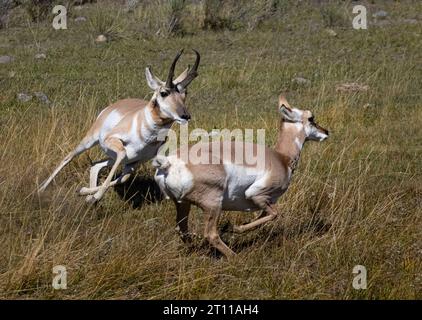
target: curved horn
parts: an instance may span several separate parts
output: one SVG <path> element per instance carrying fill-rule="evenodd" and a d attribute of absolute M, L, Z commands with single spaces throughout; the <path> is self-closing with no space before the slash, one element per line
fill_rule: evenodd
<path fill-rule="evenodd" d="M 183 53 L 183 49 L 179 51 L 173 61 L 170 67 L 166 83 L 166 87 L 171 89 L 172 88 L 174 87 L 173 80 L 174 72 L 176 64 L 178 60 L 182 54 Z"/>
<path fill-rule="evenodd" d="M 193 66 L 189 71 L 187 75 L 180 83 L 176 84 L 179 89 L 183 89 L 187 87 L 193 79 L 194 79 L 198 76 L 198 72 L 197 71 L 200 61 L 200 56 L 199 52 L 194 49 L 193 50 L 196 55 L 196 60 Z"/>

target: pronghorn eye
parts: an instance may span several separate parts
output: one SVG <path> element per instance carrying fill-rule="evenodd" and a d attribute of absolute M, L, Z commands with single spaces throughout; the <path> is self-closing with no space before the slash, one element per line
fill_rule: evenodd
<path fill-rule="evenodd" d="M 169 92 L 167 91 L 162 91 L 161 93 L 160 91 L 160 96 L 163 98 L 167 97 L 169 94 Z"/>
<path fill-rule="evenodd" d="M 308 117 L 308 121 L 311 123 L 314 123 L 314 117 L 310 117 L 309 119 Z"/>

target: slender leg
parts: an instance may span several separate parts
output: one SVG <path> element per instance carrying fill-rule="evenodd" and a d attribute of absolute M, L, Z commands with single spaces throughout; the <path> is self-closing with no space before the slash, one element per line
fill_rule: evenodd
<path fill-rule="evenodd" d="M 267 204 L 265 211 L 267 214 L 266 216 L 259 218 L 249 223 L 238 226 L 233 226 L 233 231 L 236 233 L 242 233 L 246 231 L 250 230 L 269 221 L 273 220 L 277 217 L 278 213 L 271 205 Z"/>
<path fill-rule="evenodd" d="M 72 151 L 67 155 L 53 172 L 49 178 L 48 176 L 48 179 L 44 181 L 42 185 L 39 187 L 38 192 L 43 192 L 53 180 L 62 169 L 75 157 L 83 152 L 88 149 L 82 148 L 80 147 L 82 146 L 78 146 L 77 148 Z"/>
<path fill-rule="evenodd" d="M 101 170 L 106 167 L 112 165 L 112 163 L 113 163 L 111 159 L 106 159 L 108 160 L 104 160 L 93 165 L 90 170 L 90 182 L 89 187 L 92 188 L 97 186 L 98 180 L 98 176 Z"/>
<path fill-rule="evenodd" d="M 216 209 L 212 210 L 204 210 L 205 218 L 205 225 L 204 236 L 212 246 L 219 250 L 223 254 L 228 258 L 230 258 L 236 255 L 221 239 L 218 233 L 217 226 L 219 218 L 221 213 L 221 209 Z"/>
<path fill-rule="evenodd" d="M 65 157 L 59 165 L 50 176 L 47 180 L 44 181 L 40 187 L 39 186 L 38 192 L 43 192 L 59 172 L 75 157 L 87 150 L 91 148 L 91 147 L 96 143 L 91 141 L 87 142 L 86 141 L 86 137 L 78 146 Z"/>
<path fill-rule="evenodd" d="M 135 170 L 137 166 L 137 164 L 133 164 L 135 165 L 126 165 L 123 170 L 122 174 L 117 178 L 114 180 L 110 182 L 109 187 L 112 187 L 118 184 L 122 184 L 126 182 L 133 173 Z M 99 191 L 102 187 L 103 186 L 93 186 L 95 187 L 85 188 L 81 188 L 79 192 L 80 195 L 89 195 L 94 194 Z"/>
<path fill-rule="evenodd" d="M 115 152 L 116 154 L 116 158 L 112 168 L 108 176 L 97 192 L 93 195 L 88 196 L 86 200 L 88 202 L 95 202 L 102 198 L 102 197 L 109 187 L 113 177 L 123 159 L 125 158 L 126 154 L 122 141 L 119 139 L 114 138 L 110 138 L 105 140 L 106 147 Z"/>
<path fill-rule="evenodd" d="M 175 202 L 177 212 L 176 223 L 177 223 L 176 230 L 179 234 L 183 242 L 188 243 L 192 241 L 192 236 L 189 232 L 188 225 L 189 214 L 190 210 L 190 206 L 191 206 L 189 202 Z"/>
<path fill-rule="evenodd" d="M 259 213 L 255 214 L 255 216 L 253 220 L 254 221 L 266 216 L 267 214 L 268 216 L 268 212 L 265 210 L 261 210 Z"/>
<path fill-rule="evenodd" d="M 87 195 L 96 192 L 89 192 L 93 190 L 93 188 L 97 188 L 98 178 L 100 171 L 104 168 L 113 164 L 113 160 L 109 159 L 106 160 L 98 162 L 91 167 L 90 170 L 90 177 L 89 188 L 85 187 L 83 187 L 78 191 L 80 195 Z"/>

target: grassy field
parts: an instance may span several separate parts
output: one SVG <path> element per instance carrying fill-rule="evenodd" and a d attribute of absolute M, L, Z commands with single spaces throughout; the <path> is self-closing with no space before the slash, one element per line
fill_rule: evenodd
<path fill-rule="evenodd" d="M 260 7 L 252 6 L 244 15 L 230 19 L 230 10 L 219 27 L 203 27 L 203 9 L 198 1 L 187 4 L 185 11 L 169 7 L 157 0 L 158 10 L 147 4 L 129 12 L 107 2 L 85 5 L 80 10 L 70 9 L 67 30 L 53 30 L 51 19 L 35 23 L 19 8 L 14 11 L 6 28 L 0 29 L 0 55 L 11 55 L 15 60 L 0 67 L 0 298 L 5 299 L 229 299 L 367 299 L 422 298 L 422 14 L 422 4 L 417 1 L 371 1 L 367 3 L 369 25 L 368 30 L 353 30 L 351 22 L 353 4 L 345 2 L 278 1 L 278 7 L 263 17 L 251 14 Z M 149 64 L 164 79 L 171 59 L 179 48 L 196 48 L 201 54 L 200 76 L 190 86 L 188 106 L 193 117 L 188 128 L 229 128 L 265 128 L 268 146 L 274 144 L 278 127 L 277 99 L 279 92 L 286 92 L 291 104 L 314 112 L 319 123 L 331 131 L 330 139 L 323 143 L 309 143 L 305 147 L 289 191 L 278 201 L 279 219 L 255 231 L 240 235 L 223 232 L 222 237 L 238 254 L 232 261 L 216 257 L 204 246 L 191 250 L 185 247 L 174 230 L 175 209 L 172 203 L 150 197 L 145 201 L 139 200 L 141 188 L 154 172 L 150 162 L 142 166 L 126 197 L 122 200 L 123 188 L 108 192 L 99 206 L 89 206 L 74 191 L 87 184 L 90 161 L 102 157 L 100 150 L 94 149 L 74 160 L 42 195 L 37 195 L 36 188 L 82 137 L 100 110 L 112 102 L 125 97 L 149 98 L 150 94 L 144 76 L 144 68 Z M 55 291 L 51 286 L 54 265 L 65 265 L 68 273 L 68 289 Z M 368 272 L 368 289 L 356 291 L 352 286 L 354 265 L 364 265 Z M 53 103 L 47 105 L 34 98 L 28 102 L 18 101 L 17 93 L 44 92 Z M 336 91 L 336 85 L 351 82 L 369 86 L 368 91 L 345 93 Z M 220 224 L 249 221 L 253 214 L 226 212 Z M 191 228 L 200 235 L 202 228 L 201 211 L 194 209 L 191 216 Z M 167 29 L 170 9 L 181 18 L 176 30 Z M 376 21 L 371 14 L 382 9 L 389 13 L 385 19 Z M 187 53 L 182 57 L 177 73 L 194 58 Z M 110 40 L 100 45 L 93 40 L 102 32 Z M 311 82 L 303 86 L 291 81 L 296 77 L 306 78 Z M 85 16 L 88 20 L 79 24 L 73 21 L 76 16 Z M 34 59 L 36 53 L 46 53 L 46 59 Z"/>

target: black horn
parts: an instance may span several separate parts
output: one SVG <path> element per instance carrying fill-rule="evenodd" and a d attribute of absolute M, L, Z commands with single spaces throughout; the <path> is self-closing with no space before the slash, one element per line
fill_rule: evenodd
<path fill-rule="evenodd" d="M 171 65 L 169 71 L 166 83 L 166 87 L 170 89 L 174 87 L 173 80 L 175 68 L 176 64 L 178 60 L 182 54 L 183 53 L 183 49 L 178 52 Z"/>
<path fill-rule="evenodd" d="M 194 49 L 193 50 L 196 55 L 196 59 L 194 64 L 192 68 L 190 68 L 186 77 L 182 81 L 177 84 L 176 84 L 179 89 L 183 89 L 187 87 L 198 75 L 198 74 L 197 70 L 200 62 L 200 56 L 199 52 Z"/>

